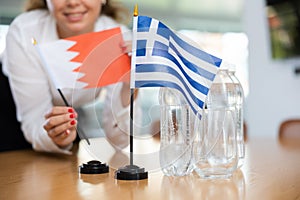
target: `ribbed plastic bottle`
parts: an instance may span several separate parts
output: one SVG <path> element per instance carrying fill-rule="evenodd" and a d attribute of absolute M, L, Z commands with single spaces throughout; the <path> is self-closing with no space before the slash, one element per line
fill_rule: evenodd
<path fill-rule="evenodd" d="M 211 86 L 205 102 L 205 106 L 202 112 L 198 113 L 195 119 L 194 132 L 196 136 L 193 148 L 193 161 L 195 165 L 195 170 L 200 177 L 212 179 L 217 178 L 225 178 L 230 177 L 237 168 L 239 160 L 237 145 L 236 118 L 236 94 L 233 81 L 229 76 L 227 66 L 222 63 L 221 67 L 218 72 Z"/>
<path fill-rule="evenodd" d="M 245 156 L 245 151 L 244 132 L 244 122 L 243 109 L 244 97 L 244 93 L 243 88 L 239 80 L 235 74 L 236 67 L 232 64 L 228 64 L 228 71 L 230 78 L 233 80 L 235 88 L 236 95 L 235 93 L 236 103 L 236 110 L 237 110 L 236 115 L 236 119 L 237 139 L 237 144 L 239 159 L 238 167 L 240 167 L 243 165 Z"/>
<path fill-rule="evenodd" d="M 161 134 L 160 141 L 160 164 L 162 172 L 167 176 L 182 176 L 190 174 L 192 171 L 192 165 L 191 161 L 192 155 L 192 147 L 190 125 L 190 108 L 187 102 L 182 94 L 178 90 L 164 87 L 160 89 L 159 96 L 159 100 L 161 108 L 161 112 L 160 125 L 161 129 L 160 134 Z"/>

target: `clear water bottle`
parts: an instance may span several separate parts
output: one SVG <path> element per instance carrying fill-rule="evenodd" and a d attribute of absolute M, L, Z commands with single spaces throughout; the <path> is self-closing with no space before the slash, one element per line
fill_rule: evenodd
<path fill-rule="evenodd" d="M 235 89 L 233 81 L 230 77 L 227 69 L 222 69 L 221 67 L 216 75 L 214 82 L 212 84 L 206 100 L 204 109 L 202 111 L 198 112 L 195 118 L 194 133 L 196 137 L 193 147 L 193 162 L 195 166 L 195 171 L 200 177 L 213 179 L 216 178 L 229 178 L 237 168 L 239 158 L 237 146 L 236 115 L 236 104 Z"/>
<path fill-rule="evenodd" d="M 233 81 L 234 83 L 235 89 L 236 95 L 235 93 L 236 101 L 236 119 L 237 139 L 237 144 L 239 159 L 238 167 L 240 167 L 243 165 L 245 156 L 245 152 L 244 133 L 244 128 L 243 126 L 244 122 L 243 111 L 244 93 L 243 88 L 238 78 L 236 77 L 235 72 L 235 66 L 232 64 L 228 64 L 228 71 L 229 75 Z"/>
<path fill-rule="evenodd" d="M 192 172 L 192 162 L 191 164 L 192 154 L 191 132 L 190 129 L 190 108 L 182 94 L 178 90 L 170 88 L 161 88 L 159 94 L 159 100 L 161 108 L 161 112 L 160 125 L 161 129 L 160 136 L 160 165 L 163 173 L 168 176 L 182 176 L 187 175 Z"/>

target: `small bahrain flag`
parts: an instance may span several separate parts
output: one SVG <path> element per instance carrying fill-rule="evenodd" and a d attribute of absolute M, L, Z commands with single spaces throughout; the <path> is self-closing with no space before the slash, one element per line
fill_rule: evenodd
<path fill-rule="evenodd" d="M 57 88 L 72 88 L 76 89 L 100 87 L 119 82 L 129 82 L 130 78 L 130 59 L 128 55 L 122 51 L 121 45 L 123 41 L 122 30 L 119 27 L 98 32 L 94 32 L 58 40 L 53 42 L 38 44 L 39 53 L 44 66 L 48 72 L 50 77 Z"/>

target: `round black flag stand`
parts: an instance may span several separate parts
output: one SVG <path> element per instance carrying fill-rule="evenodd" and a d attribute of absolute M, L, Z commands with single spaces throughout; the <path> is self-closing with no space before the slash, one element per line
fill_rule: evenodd
<path fill-rule="evenodd" d="M 130 108 L 130 165 L 127 165 L 124 167 L 119 168 L 115 173 L 115 178 L 119 180 L 138 180 L 147 179 L 148 177 L 148 172 L 143 168 L 141 168 L 133 164 L 133 107 L 134 93 L 134 89 L 131 88 Z"/>
<path fill-rule="evenodd" d="M 135 93 L 135 92 L 134 88 L 131 88 L 130 91 L 131 96 L 130 97 L 130 165 L 127 165 L 124 167 L 119 168 L 115 173 L 115 178 L 119 180 L 138 180 L 147 179 L 148 177 L 148 172 L 143 168 L 141 168 L 133 164 L 133 104 Z M 138 15 L 138 9 L 137 5 L 135 5 L 134 10 L 133 17 L 134 15 L 133 19 L 134 27 L 136 23 L 136 19 Z M 133 59 L 134 56 L 130 57 Z"/>
<path fill-rule="evenodd" d="M 109 166 L 104 163 L 100 163 L 102 162 L 95 160 L 93 160 L 88 162 L 85 164 L 84 162 L 80 167 L 79 165 L 79 170 L 80 174 L 99 174 L 108 173 L 109 171 Z"/>
<path fill-rule="evenodd" d="M 147 179 L 148 177 L 148 172 L 146 172 L 144 168 L 141 168 L 135 165 L 125 165 L 127 166 L 118 169 L 115 173 L 115 178 L 119 180 L 138 180 Z"/>

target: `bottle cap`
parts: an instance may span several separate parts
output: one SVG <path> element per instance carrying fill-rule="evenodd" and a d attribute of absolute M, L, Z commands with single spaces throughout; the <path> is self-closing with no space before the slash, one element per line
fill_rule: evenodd
<path fill-rule="evenodd" d="M 224 60 L 223 60 L 221 64 L 220 69 L 222 69 L 227 70 L 231 72 L 235 72 L 236 70 L 236 69 L 235 65 L 231 63 Z"/>

